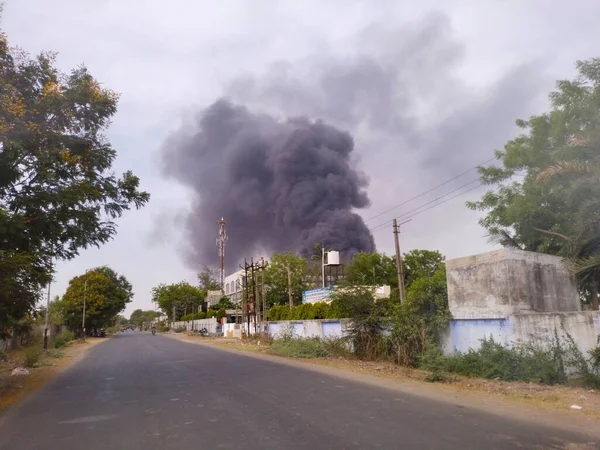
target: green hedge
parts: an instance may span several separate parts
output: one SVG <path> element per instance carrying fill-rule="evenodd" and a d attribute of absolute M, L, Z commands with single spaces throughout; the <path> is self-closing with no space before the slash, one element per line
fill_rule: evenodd
<path fill-rule="evenodd" d="M 206 313 L 204 312 L 197 312 L 199 313 L 189 314 L 185 315 L 180 318 L 180 321 L 187 321 L 205 319 L 206 317 Z"/>
<path fill-rule="evenodd" d="M 313 303 L 307 303 L 290 308 L 289 306 L 273 306 L 268 313 L 268 319 L 272 321 L 291 320 L 304 320 L 327 319 L 337 319 L 345 317 L 339 306 L 338 302 L 335 300 L 330 303 L 321 302 Z"/>

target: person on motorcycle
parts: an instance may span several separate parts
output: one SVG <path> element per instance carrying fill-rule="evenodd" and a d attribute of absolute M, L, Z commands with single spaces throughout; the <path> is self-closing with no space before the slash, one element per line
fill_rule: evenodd
<path fill-rule="evenodd" d="M 151 331 L 153 335 L 156 334 L 156 323 L 153 321 L 152 320 L 150 327 L 151 327 Z"/>

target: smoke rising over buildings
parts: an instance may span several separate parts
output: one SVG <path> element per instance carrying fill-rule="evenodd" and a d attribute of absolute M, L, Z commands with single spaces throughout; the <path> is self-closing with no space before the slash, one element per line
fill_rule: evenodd
<path fill-rule="evenodd" d="M 375 247 L 373 238 L 362 218 L 351 210 L 370 205 L 365 189 L 369 183 L 366 176 L 354 168 L 351 158 L 355 143 L 350 135 L 323 122 L 300 117 L 281 121 L 265 114 L 257 114 L 225 100 L 219 100 L 200 113 L 192 124 L 184 126 L 170 137 L 163 147 L 162 156 L 164 173 L 191 189 L 194 199 L 186 218 L 186 256 L 190 265 L 209 264 L 216 260 L 215 236 L 219 219 L 223 216 L 227 222 L 229 238 L 226 250 L 226 264 L 233 269 L 241 259 L 261 251 L 274 252 L 294 250 L 308 256 L 316 243 L 333 248 L 347 255 L 360 251 L 372 251 Z"/>

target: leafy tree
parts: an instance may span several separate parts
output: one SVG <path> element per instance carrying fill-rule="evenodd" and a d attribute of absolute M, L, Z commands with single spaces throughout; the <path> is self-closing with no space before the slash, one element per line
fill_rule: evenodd
<path fill-rule="evenodd" d="M 445 267 L 444 262 L 445 258 L 439 251 L 421 250 L 415 249 L 403 255 L 403 267 L 405 283 L 405 287 L 407 291 L 407 295 L 413 282 L 423 278 L 432 277 L 440 268 Z"/>
<path fill-rule="evenodd" d="M 356 254 L 346 269 L 346 273 L 347 281 L 353 284 L 375 286 L 389 285 L 396 288 L 398 287 L 397 279 L 395 258 L 376 252 L 361 252 Z"/>
<path fill-rule="evenodd" d="M 147 310 L 135 309 L 129 318 L 129 323 L 137 327 L 141 326 L 143 324 L 148 324 L 156 319 L 160 315 L 157 311 L 151 310 Z"/>
<path fill-rule="evenodd" d="M 200 289 L 207 291 L 212 290 L 220 290 L 220 282 L 218 278 L 216 270 L 213 269 L 206 265 L 204 265 L 200 273 L 198 273 L 198 281 Z"/>
<path fill-rule="evenodd" d="M 479 223 L 488 230 L 491 237 L 504 245 L 562 256 L 570 259 L 572 272 L 577 276 L 582 291 L 591 294 L 593 304 L 597 309 L 597 292 L 600 279 L 600 253 L 599 204 L 600 184 L 598 177 L 600 161 L 600 58 L 577 62 L 578 76 L 573 80 L 562 80 L 557 83 L 557 90 L 550 94 L 551 112 L 516 122 L 526 132 L 506 144 L 504 151 L 497 151 L 496 155 L 503 166 L 480 167 L 481 182 L 497 187 L 486 193 L 480 201 L 467 203 L 470 208 L 485 211 L 486 215 Z"/>
<path fill-rule="evenodd" d="M 69 285 L 60 303 L 60 307 L 65 324 L 72 330 L 80 330 L 82 323 L 84 292 L 86 305 L 85 316 L 85 323 L 86 329 L 91 329 L 109 326 L 113 323 L 115 318 L 133 298 L 132 286 L 124 276 L 118 274 L 108 267 L 101 267 L 89 271 L 70 280 Z"/>
<path fill-rule="evenodd" d="M 302 300 L 302 292 L 306 286 L 306 272 L 307 260 L 290 252 L 286 253 L 275 253 L 265 271 L 266 301 L 269 306 L 276 305 L 289 304 L 288 287 L 288 269 L 291 275 L 291 283 L 293 299 L 294 304 L 300 304 Z"/>
<path fill-rule="evenodd" d="M 11 323 L 31 312 L 38 298 L 40 288 L 47 284 L 51 271 L 49 257 L 68 259 L 75 257 L 80 249 L 104 244 L 116 234 L 115 219 L 132 206 L 140 209 L 149 199 L 149 194 L 139 190 L 139 178 L 126 171 L 120 179 L 111 171 L 116 152 L 104 135 L 117 106 L 118 95 L 111 90 L 102 88 L 83 65 L 66 74 L 56 69 L 54 53 L 43 53 L 34 58 L 10 47 L 5 34 L 0 34 L 0 287 L 0 334 L 5 334 Z"/>
<path fill-rule="evenodd" d="M 170 320 L 178 320 L 186 314 L 195 312 L 204 301 L 206 297 L 206 291 L 192 285 L 187 282 L 183 281 L 175 284 L 162 284 L 152 289 L 152 301 L 158 304 L 159 308 L 167 315 Z M 173 317 L 173 308 L 175 308 L 175 317 Z"/>
<path fill-rule="evenodd" d="M 214 307 L 218 309 L 218 310 L 222 309 L 226 310 L 227 309 L 234 309 L 237 307 L 233 303 L 228 296 L 222 296 L 220 300 Z"/>

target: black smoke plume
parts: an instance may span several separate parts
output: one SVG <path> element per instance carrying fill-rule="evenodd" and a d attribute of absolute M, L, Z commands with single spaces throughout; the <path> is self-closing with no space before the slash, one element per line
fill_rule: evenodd
<path fill-rule="evenodd" d="M 164 173 L 192 189 L 194 199 L 185 221 L 187 236 L 186 242 L 188 262 L 195 267 L 217 261 L 217 249 L 215 243 L 219 218 L 225 217 L 229 238 L 226 248 L 226 263 L 231 270 L 246 257 L 256 255 L 258 251 L 275 252 L 296 251 L 308 257 L 317 243 L 340 251 L 346 258 L 359 251 L 373 251 L 375 247 L 373 237 L 361 217 L 351 210 L 370 205 L 366 190 L 368 179 L 353 167 L 351 160 L 354 144 L 350 135 L 323 122 L 300 118 L 279 121 L 268 115 L 255 114 L 242 107 L 220 99 L 198 115 L 192 125 L 184 126 L 167 141 L 162 152 Z"/>

